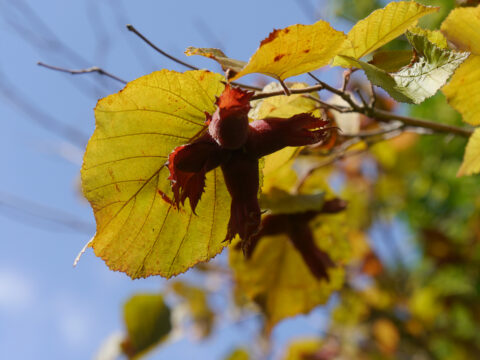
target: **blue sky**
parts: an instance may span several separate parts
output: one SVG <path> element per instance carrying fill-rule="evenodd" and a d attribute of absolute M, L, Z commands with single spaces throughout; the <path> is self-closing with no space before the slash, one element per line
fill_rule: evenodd
<path fill-rule="evenodd" d="M 110 272 L 102 261 L 87 251 L 76 269 L 71 266 L 78 252 L 94 233 L 94 221 L 90 208 L 80 195 L 79 172 L 84 146 L 94 127 L 93 109 L 97 99 L 122 89 L 121 84 L 94 74 L 73 76 L 48 70 L 35 65 L 38 61 L 69 68 L 79 69 L 97 65 L 129 81 L 154 70 L 165 68 L 184 71 L 180 66 L 154 52 L 124 27 L 129 22 L 164 49 L 180 57 L 187 46 L 220 47 L 230 56 L 246 60 L 273 28 L 280 28 L 296 23 L 312 23 L 314 18 L 294 1 L 282 0 L 204 1 L 48 0 L 38 1 L 0 0 L 0 120 L 2 124 L 0 135 L 0 163 L 2 167 L 0 182 L 0 304 L 0 359 L 90 359 L 109 335 L 122 330 L 121 307 L 127 297 L 137 291 L 157 291 L 164 282 L 158 278 L 133 281 L 123 274 Z M 250 334 L 256 325 L 254 320 L 238 327 L 227 323 L 220 326 L 212 340 L 202 343 L 179 339 L 151 355 L 152 359 L 188 358 L 194 354 L 197 359 L 220 359 L 235 345 L 248 345 Z M 293 335 L 314 333 L 322 328 L 325 318 L 320 311 L 307 318 L 285 322 L 274 334 L 275 343 L 282 344 Z M 78 136 L 74 143 L 51 131 L 51 126 L 41 126 L 46 121 L 69 125 L 85 135 L 85 140 Z M 51 215 L 51 208 L 59 210 L 54 215 L 79 222 L 77 232 L 37 217 Z M 199 66 L 217 70 L 216 65 L 202 58 L 188 58 Z M 328 19 L 328 9 L 322 15 Z"/>

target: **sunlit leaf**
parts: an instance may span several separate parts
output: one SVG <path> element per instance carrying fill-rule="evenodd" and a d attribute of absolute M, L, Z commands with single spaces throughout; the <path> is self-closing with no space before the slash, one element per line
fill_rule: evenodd
<path fill-rule="evenodd" d="M 247 350 L 242 348 L 240 348 L 233 350 L 230 354 L 229 353 L 225 359 L 226 360 L 249 360 L 250 358 L 250 356 Z"/>
<path fill-rule="evenodd" d="M 132 297 L 124 306 L 124 317 L 127 330 L 127 339 L 121 344 L 125 354 L 131 359 L 136 358 L 143 354 L 164 339 L 169 333 L 172 327 L 170 320 L 170 310 L 165 304 L 161 295 L 155 294 L 139 294 Z"/>
<path fill-rule="evenodd" d="M 386 44 L 404 33 L 411 27 L 415 26 L 420 18 L 428 14 L 439 10 L 435 7 L 425 6 L 412 1 L 390 2 L 385 8 L 375 11 L 366 18 L 360 21 L 352 28 L 348 34 L 347 47 L 341 54 L 355 59 L 359 59 Z M 337 58 L 334 64 L 338 65 L 349 66 L 348 63 Z"/>
<path fill-rule="evenodd" d="M 343 48 L 346 37 L 344 33 L 333 29 L 326 21 L 320 20 L 314 24 L 310 25 L 295 24 L 289 27 L 271 32 L 268 37 L 261 42 L 260 46 L 250 59 L 245 67 L 230 80 L 235 80 L 245 75 L 253 73 L 260 73 L 271 76 L 275 78 L 283 79 L 317 69 L 328 64 L 334 56 L 338 54 Z"/>
<path fill-rule="evenodd" d="M 478 127 L 471 136 L 466 147 L 463 162 L 456 176 L 460 176 L 476 174 L 480 172 L 480 130 Z"/>
<path fill-rule="evenodd" d="M 452 10 L 441 26 L 441 30 L 445 35 L 449 41 L 453 43 L 459 50 L 468 51 L 476 55 L 480 55 L 480 33 L 478 29 L 480 25 L 480 4 L 477 7 L 459 8 Z"/>
<path fill-rule="evenodd" d="M 82 169 L 82 183 L 85 196 L 91 203 L 97 223 L 97 232 L 91 245 L 98 256 L 102 257 L 111 269 L 122 271 L 135 278 L 159 274 L 167 278 L 182 272 L 201 261 L 205 261 L 219 253 L 226 244 L 224 242 L 229 214 L 223 210 L 230 208 L 230 199 L 220 170 L 214 170 L 207 174 L 205 191 L 194 215 L 188 206 L 179 211 L 171 205 L 172 195 L 168 169 L 164 165 L 170 152 L 177 146 L 187 143 L 204 129 L 205 111 L 213 114 L 215 97 L 223 91 L 222 76 L 205 71 L 191 71 L 184 73 L 163 70 L 140 78 L 129 83 L 124 90 L 100 100 L 95 110 L 96 120 L 96 129 L 88 144 Z"/>
<path fill-rule="evenodd" d="M 412 64 L 404 67 L 397 72 L 393 73 L 389 73 L 371 64 L 349 57 L 341 57 L 352 65 L 360 68 L 364 70 L 369 80 L 374 84 L 381 87 L 385 90 L 397 101 L 418 104 L 422 102 L 427 98 L 433 96 L 448 80 L 459 66 L 469 55 L 469 53 L 440 49 L 432 43 L 424 36 L 411 33 L 407 33 L 407 37 L 419 55 L 418 60 Z"/>
<path fill-rule="evenodd" d="M 472 54 L 456 72 L 449 83 L 442 90 L 446 96 L 450 105 L 462 114 L 464 121 L 473 125 L 480 125 L 480 30 L 480 5 L 475 8 L 461 8 L 453 10 L 442 24 L 441 30 L 451 42 L 461 50 L 470 51 Z"/>
<path fill-rule="evenodd" d="M 470 57 L 458 68 L 450 81 L 442 90 L 446 97 L 449 104 L 461 113 L 465 122 L 474 125 L 480 125 L 480 55 L 470 55 Z"/>
<path fill-rule="evenodd" d="M 316 359 L 315 355 L 322 347 L 322 342 L 318 339 L 314 339 L 316 338 L 310 339 L 303 338 L 300 340 L 294 341 L 290 343 L 282 360 L 295 360 Z"/>

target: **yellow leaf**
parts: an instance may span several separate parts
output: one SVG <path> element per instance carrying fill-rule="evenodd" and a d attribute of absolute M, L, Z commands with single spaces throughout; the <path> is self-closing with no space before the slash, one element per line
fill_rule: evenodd
<path fill-rule="evenodd" d="M 302 339 L 291 342 L 289 345 L 283 360 L 297 360 L 316 359 L 315 355 L 322 347 L 322 341 L 316 338 L 312 338 L 310 339 L 306 338 L 302 338 Z"/>
<path fill-rule="evenodd" d="M 477 128 L 471 136 L 466 147 L 464 157 L 463 163 L 458 171 L 457 176 L 461 177 L 460 176 L 476 174 L 480 172 L 480 128 Z"/>
<path fill-rule="evenodd" d="M 474 125 L 480 125 L 480 56 L 470 55 L 468 59 L 458 68 L 447 85 L 442 88 L 442 90 L 446 97 L 449 104 L 462 114 L 463 120 L 468 123 Z"/>
<path fill-rule="evenodd" d="M 172 198 L 168 169 L 164 165 L 170 152 L 176 147 L 186 143 L 204 129 L 205 111 L 213 113 L 215 97 L 223 91 L 222 76 L 205 71 L 189 71 L 184 73 L 162 70 L 130 82 L 122 91 L 100 100 L 95 110 L 96 129 L 88 144 L 81 172 L 83 191 L 92 206 L 97 224 L 97 232 L 91 244 L 97 256 L 102 257 L 111 269 L 124 272 L 133 278 L 161 275 L 167 278 L 185 271 L 196 263 L 210 259 L 223 249 L 229 214 L 223 210 L 230 208 L 230 198 L 220 170 L 214 170 L 207 174 L 205 191 L 194 215 L 188 206 L 179 211 L 167 201 Z"/>
<path fill-rule="evenodd" d="M 434 44 L 438 47 L 442 49 L 448 49 L 448 46 L 447 41 L 444 35 L 438 30 L 432 30 L 424 29 L 419 27 L 416 27 L 409 29 L 409 32 L 415 34 L 423 36 L 427 38 L 430 42 Z"/>
<path fill-rule="evenodd" d="M 474 8 L 470 7 L 453 9 L 441 25 L 441 30 L 450 42 L 451 42 L 461 50 L 465 51 L 469 51 L 476 55 L 480 55 L 480 4 Z"/>
<path fill-rule="evenodd" d="M 447 98 L 448 103 L 454 108 L 461 113 L 465 122 L 474 125 L 480 125 L 480 18 L 480 5 L 475 8 L 461 8 L 453 10 L 442 24 L 441 29 L 446 36 L 448 40 L 462 50 L 472 51 L 472 55 L 457 69 L 451 80 L 442 90 Z"/>
<path fill-rule="evenodd" d="M 343 48 L 346 37 L 344 33 L 333 29 L 326 21 L 320 20 L 314 24 L 310 25 L 296 24 L 280 30 L 275 30 L 265 39 L 261 42 L 260 46 L 250 59 L 246 66 L 230 80 L 235 80 L 245 75 L 253 73 L 260 73 L 271 76 L 275 78 L 283 79 L 317 69 L 328 64 L 334 56 L 338 54 Z"/>
<path fill-rule="evenodd" d="M 285 318 L 307 313 L 319 305 L 327 302 L 331 294 L 342 286 L 344 277 L 344 269 L 339 265 L 334 268 L 329 269 L 330 281 L 319 280 L 312 274 L 299 253 L 286 235 L 264 236 L 258 242 L 251 258 L 246 260 L 241 250 L 230 247 L 230 263 L 233 269 L 237 284 L 247 297 L 259 304 L 267 318 L 267 331 L 271 330 L 275 324 Z M 324 251 L 328 252 L 332 259 L 337 262 L 345 259 L 348 251 L 345 246 L 346 241 L 342 229 L 344 225 L 344 218 L 342 214 L 336 215 L 320 215 L 314 221 L 317 225 L 311 224 L 317 246 Z"/>
<path fill-rule="evenodd" d="M 312 113 L 316 116 L 322 115 L 318 109 L 318 104 L 315 100 L 308 98 L 303 94 L 292 94 L 288 96 L 283 95 L 270 97 L 252 102 L 252 109 L 249 115 L 255 119 L 261 119 L 273 117 L 288 118 L 300 113 Z M 264 87 L 262 91 L 267 93 L 282 90 L 281 85 L 277 82 L 272 82 Z M 308 87 L 308 84 L 299 82 L 292 83 L 286 83 L 290 89 L 303 89 Z M 318 93 L 312 93 L 312 96 L 318 98 Z"/>
<path fill-rule="evenodd" d="M 419 18 L 431 13 L 438 11 L 438 7 L 425 6 L 412 1 L 390 2 L 385 8 L 375 11 L 366 18 L 358 22 L 348 33 L 347 47 L 340 55 L 349 56 L 358 59 L 370 53 L 391 41 L 404 33 L 410 28 L 416 25 Z M 333 65 L 350 66 L 340 58 L 336 58 Z"/>

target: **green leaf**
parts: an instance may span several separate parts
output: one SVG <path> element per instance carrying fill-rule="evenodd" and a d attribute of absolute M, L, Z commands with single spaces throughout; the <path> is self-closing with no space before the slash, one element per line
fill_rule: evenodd
<path fill-rule="evenodd" d="M 358 59 L 372 52 L 401 35 L 410 28 L 416 25 L 419 18 L 439 10 L 439 8 L 421 5 L 413 1 L 390 2 L 384 9 L 376 10 L 366 18 L 358 22 L 351 30 L 348 34 L 346 49 L 339 54 L 341 55 Z M 335 58 L 334 65 L 347 66 L 352 66 L 343 57 Z"/>
<path fill-rule="evenodd" d="M 389 73 L 371 64 L 349 57 L 341 57 L 352 65 L 363 69 L 369 79 L 373 84 L 381 87 L 385 90 L 397 101 L 418 104 L 432 96 L 445 84 L 460 65 L 469 55 L 469 53 L 440 49 L 434 44 L 430 42 L 426 36 L 415 34 L 408 32 L 407 37 L 419 56 L 418 60 L 412 64 L 404 67 L 397 72 L 393 73 Z"/>
<path fill-rule="evenodd" d="M 224 209 L 230 208 L 230 198 L 220 170 L 216 169 L 207 174 L 205 191 L 194 215 L 189 206 L 179 210 L 171 204 L 172 194 L 168 170 L 164 165 L 170 152 L 177 146 L 188 143 L 204 129 L 205 111 L 213 114 L 215 98 L 223 91 L 222 76 L 205 71 L 189 71 L 184 73 L 162 70 L 130 82 L 122 91 L 100 100 L 95 110 L 96 128 L 87 146 L 81 173 L 83 190 L 93 209 L 97 225 L 97 232 L 91 244 L 97 256 L 101 257 L 112 270 L 123 271 L 133 278 L 145 277 L 159 274 L 167 278 L 180 273 L 199 262 L 208 260 L 223 250 L 229 215 Z"/>
<path fill-rule="evenodd" d="M 123 352 L 131 359 L 138 358 L 153 347 L 163 340 L 171 332 L 170 310 L 165 304 L 161 295 L 155 294 L 137 294 L 129 299 L 124 307 L 124 317 L 128 335 L 126 340 L 122 344 Z"/>

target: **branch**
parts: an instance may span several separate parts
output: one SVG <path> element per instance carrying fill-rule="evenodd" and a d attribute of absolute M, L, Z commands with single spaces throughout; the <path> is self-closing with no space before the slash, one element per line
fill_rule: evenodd
<path fill-rule="evenodd" d="M 72 69 L 68 69 L 55 66 L 46 64 L 42 62 L 37 62 L 37 65 L 53 70 L 61 72 L 69 73 L 73 75 L 92 73 L 96 72 L 97 73 L 101 75 L 104 75 L 119 82 L 123 84 L 127 83 L 128 82 L 100 68 L 96 66 L 93 66 L 89 68 L 76 70 Z"/>
<path fill-rule="evenodd" d="M 432 130 L 435 132 L 445 133 L 459 135 L 457 136 L 469 137 L 473 134 L 473 130 L 468 128 L 454 126 L 417 118 L 399 115 L 389 112 L 382 110 L 377 109 L 373 109 L 372 112 L 368 115 L 380 121 L 398 120 L 402 122 L 407 125 L 415 127 L 419 127 Z M 363 113 L 367 115 L 366 111 Z"/>
<path fill-rule="evenodd" d="M 324 89 L 323 85 L 316 85 L 314 86 L 313 86 L 301 89 L 288 89 L 288 91 L 292 94 L 304 94 L 319 91 L 323 89 Z M 266 98 L 271 97 L 285 95 L 285 91 L 284 89 L 272 92 L 260 93 L 254 95 L 251 99 L 252 100 L 257 100 Z"/>
<path fill-rule="evenodd" d="M 309 73 L 310 76 L 320 84 L 301 89 L 289 89 L 290 93 L 295 94 L 308 94 L 315 91 L 326 90 L 334 94 L 339 96 L 348 103 L 348 107 L 338 106 L 327 103 L 310 95 L 305 95 L 309 98 L 317 102 L 324 107 L 344 113 L 349 112 L 354 112 L 362 114 L 382 122 L 387 122 L 391 120 L 396 120 L 400 121 L 404 124 L 412 127 L 428 129 L 434 132 L 452 134 L 464 137 L 468 137 L 473 133 L 472 129 L 468 128 L 444 124 L 436 122 L 397 114 L 372 107 L 372 102 L 369 104 L 363 99 L 363 105 L 358 105 L 348 93 L 330 86 Z M 252 100 L 264 99 L 269 97 L 285 95 L 284 89 L 279 91 L 264 93 L 259 93 L 253 96 Z"/>

